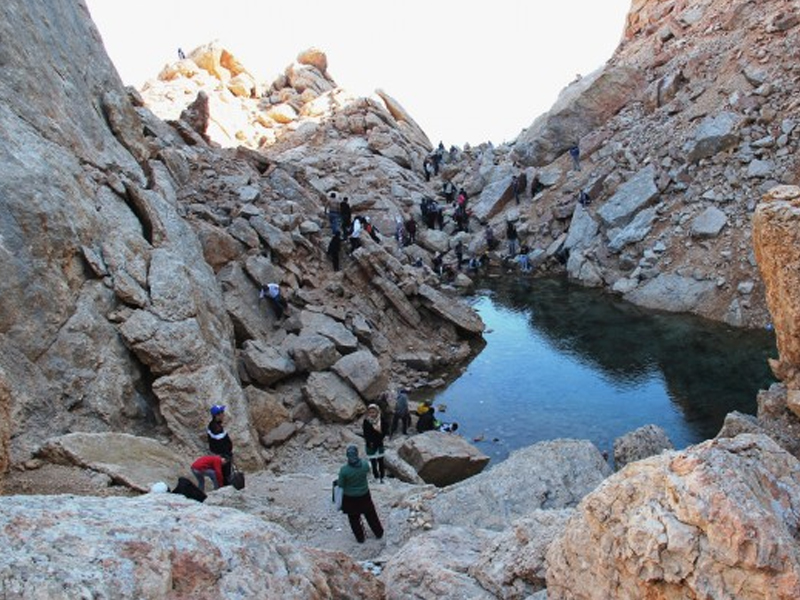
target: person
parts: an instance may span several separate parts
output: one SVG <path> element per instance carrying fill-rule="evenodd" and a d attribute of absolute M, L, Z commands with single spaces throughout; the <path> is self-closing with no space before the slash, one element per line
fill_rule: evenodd
<path fill-rule="evenodd" d="M 428 156 L 426 156 L 423 162 L 423 166 L 426 182 L 430 182 L 430 177 L 433 171 L 432 159 Z"/>
<path fill-rule="evenodd" d="M 402 424 L 402 431 L 403 435 L 407 435 L 411 420 L 408 402 L 407 390 L 403 389 L 400 389 L 397 394 L 395 406 L 390 432 L 390 436 L 394 435 L 398 428 L 398 425 Z"/>
<path fill-rule="evenodd" d="M 508 251 L 510 257 L 515 257 L 517 253 L 517 246 L 518 236 L 516 228 L 512 221 L 508 220 L 506 228 L 506 236 L 508 243 Z"/>
<path fill-rule="evenodd" d="M 341 218 L 340 205 L 336 191 L 329 192 L 328 200 L 325 207 L 325 212 L 327 215 L 333 235 L 340 235 Z"/>
<path fill-rule="evenodd" d="M 338 272 L 340 269 L 340 261 L 341 239 L 340 235 L 333 235 L 327 247 L 326 253 L 331 260 L 334 272 Z"/>
<path fill-rule="evenodd" d="M 488 250 L 490 251 L 494 250 L 497 246 L 498 242 L 495 237 L 490 225 L 487 224 L 485 230 L 485 238 L 487 245 Z"/>
<path fill-rule="evenodd" d="M 463 253 L 464 249 L 463 244 L 460 239 L 456 244 L 454 251 L 456 256 L 457 262 L 457 268 L 460 272 L 463 262 Z"/>
<path fill-rule="evenodd" d="M 437 429 L 438 423 L 435 418 L 435 408 L 431 405 L 423 405 L 427 408 L 421 414 L 419 405 L 418 408 L 418 414 L 420 415 L 417 421 L 416 429 L 420 433 Z"/>
<path fill-rule="evenodd" d="M 437 430 L 444 433 L 455 433 L 458 429 L 459 426 L 457 422 L 449 423 L 441 422 L 437 429 Z"/>
<path fill-rule="evenodd" d="M 271 301 L 274 310 L 278 319 L 282 318 L 287 307 L 286 300 L 281 296 L 279 284 L 274 283 L 269 283 L 265 286 L 262 286 L 259 295 L 260 299 L 267 298 Z"/>
<path fill-rule="evenodd" d="M 357 249 L 361 247 L 361 240 L 360 238 L 363 224 L 362 223 L 362 217 L 358 216 L 353 220 L 352 230 L 350 234 L 350 255 Z"/>
<path fill-rule="evenodd" d="M 363 223 L 364 229 L 375 242 L 380 244 L 380 239 L 378 236 L 379 231 L 377 229 L 371 222 L 370 216 L 364 216 L 363 219 Z"/>
<path fill-rule="evenodd" d="M 589 195 L 585 190 L 581 190 L 578 196 L 578 202 L 584 207 L 588 206 L 591 202 L 591 199 Z"/>
<path fill-rule="evenodd" d="M 346 448 L 347 463 L 340 468 L 337 482 L 342 491 L 342 502 L 341 509 L 347 516 L 353 533 L 358 543 L 365 543 L 365 533 L 361 519 L 361 515 L 364 515 L 370 528 L 377 539 L 381 539 L 385 533 L 378 516 L 370 494 L 367 477 L 369 472 L 369 467 L 367 463 L 359 458 L 357 446 L 351 445 Z"/>
<path fill-rule="evenodd" d="M 532 179 L 531 188 L 531 198 L 535 197 L 539 192 L 546 188 L 541 182 L 537 173 Z"/>
<path fill-rule="evenodd" d="M 192 472 L 196 478 L 199 489 L 204 492 L 205 490 L 205 479 L 207 478 L 211 480 L 215 490 L 220 488 L 224 484 L 223 467 L 228 461 L 226 458 L 218 455 L 208 455 L 199 458 L 192 463 L 191 468 Z"/>
<path fill-rule="evenodd" d="M 575 144 L 569 148 L 569 153 L 573 161 L 573 166 L 574 170 L 581 171 L 580 164 L 580 150 L 578 145 Z"/>
<path fill-rule="evenodd" d="M 442 193 L 446 200 L 447 204 L 453 204 L 455 201 L 455 186 L 449 179 L 444 182 L 443 187 Z"/>
<path fill-rule="evenodd" d="M 232 465 L 233 453 L 233 444 L 231 439 L 224 427 L 224 422 L 226 406 L 219 404 L 213 404 L 210 409 L 211 419 L 207 426 L 207 437 L 209 450 L 211 454 L 227 458 L 227 462 L 223 465 L 223 482 L 226 483 L 230 480 Z"/>
<path fill-rule="evenodd" d="M 416 222 L 413 215 L 409 215 L 405 222 L 405 228 L 407 235 L 407 244 L 416 244 Z"/>
<path fill-rule="evenodd" d="M 443 255 L 441 252 L 437 252 L 432 259 L 432 267 L 434 272 L 439 276 L 443 275 L 443 265 L 444 267 L 443 259 Z"/>
<path fill-rule="evenodd" d="M 384 483 L 385 473 L 385 466 L 384 455 L 385 449 L 383 444 L 388 428 L 380 409 L 377 404 L 370 404 L 367 409 L 367 413 L 362 426 L 365 443 L 366 455 L 370 462 L 374 477 L 382 483 Z"/>
<path fill-rule="evenodd" d="M 180 60 L 182 60 L 186 59 L 186 56 L 183 50 L 179 46 L 177 53 L 178 51 L 178 56 Z"/>
<path fill-rule="evenodd" d="M 518 256 L 516 257 L 522 272 L 530 272 L 531 270 L 529 255 L 530 250 L 528 246 L 523 244 L 520 249 Z"/>
<path fill-rule="evenodd" d="M 517 175 L 512 175 L 511 187 L 515 198 L 516 204 L 519 204 L 519 179 Z"/>
<path fill-rule="evenodd" d="M 345 239 L 349 233 L 352 225 L 352 211 L 349 202 L 349 197 L 345 196 L 340 204 L 340 211 L 342 231 L 342 239 Z"/>

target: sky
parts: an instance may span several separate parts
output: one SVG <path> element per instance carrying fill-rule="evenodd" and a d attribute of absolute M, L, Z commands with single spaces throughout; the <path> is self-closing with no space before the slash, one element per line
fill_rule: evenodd
<path fill-rule="evenodd" d="M 188 54 L 195 47 L 216 40 L 238 58 L 259 81 L 272 82 L 305 48 L 321 48 L 328 57 L 328 74 L 342 87 L 364 97 L 381 88 L 401 104 L 428 135 L 433 144 L 454 145 L 509 142 L 552 106 L 560 91 L 580 74 L 585 75 L 606 63 L 620 41 L 630 0 L 500 0 L 469 2 L 450 0 L 405 0 L 397 3 L 384 0 L 309 0 L 276 2 L 268 0 L 140 0 L 128 3 L 117 0 L 86 0 L 110 57 L 125 84 L 140 88 L 147 79 L 154 78 L 165 65 L 176 60 L 179 46 Z"/>

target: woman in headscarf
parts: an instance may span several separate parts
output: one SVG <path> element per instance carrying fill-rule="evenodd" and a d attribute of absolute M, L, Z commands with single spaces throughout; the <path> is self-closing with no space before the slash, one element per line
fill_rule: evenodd
<path fill-rule="evenodd" d="M 367 410 L 367 414 L 363 422 L 363 434 L 365 441 L 366 454 L 371 464 L 374 477 L 384 483 L 385 472 L 384 453 L 385 451 L 383 443 L 388 430 L 387 422 L 382 415 L 379 407 L 375 404 L 370 404 Z"/>
<path fill-rule="evenodd" d="M 348 519 L 352 530 L 358 542 L 362 544 L 365 540 L 365 534 L 360 515 L 364 515 L 375 537 L 380 540 L 383 536 L 384 531 L 371 498 L 367 478 L 370 469 L 367 463 L 359 458 L 357 446 L 351 445 L 346 449 L 347 463 L 340 468 L 337 482 L 342 491 L 342 501 L 341 510 L 348 515 Z"/>

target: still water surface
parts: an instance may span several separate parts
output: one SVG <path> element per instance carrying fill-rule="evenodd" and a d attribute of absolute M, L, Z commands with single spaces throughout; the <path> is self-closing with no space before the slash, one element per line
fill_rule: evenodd
<path fill-rule="evenodd" d="M 544 440 L 563 438 L 589 439 L 613 457 L 613 439 L 646 424 L 660 425 L 678 449 L 716 436 L 727 413 L 734 410 L 755 415 L 757 392 L 774 381 L 766 360 L 777 355 L 773 333 L 765 331 L 743 331 L 694 317 L 647 311 L 607 294 L 554 279 L 491 280 L 471 301 L 487 325 L 486 346 L 462 375 L 434 397 L 434 403 L 446 405 L 446 413 L 438 415 L 441 420 L 459 422 L 460 432 L 498 463 L 512 450 Z"/>

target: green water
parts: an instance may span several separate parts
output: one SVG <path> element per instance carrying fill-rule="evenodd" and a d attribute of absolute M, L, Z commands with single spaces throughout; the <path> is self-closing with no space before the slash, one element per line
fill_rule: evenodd
<path fill-rule="evenodd" d="M 603 292 L 569 284 L 561 279 L 527 279 L 492 281 L 471 300 L 487 325 L 486 346 L 462 374 L 434 398 L 435 404 L 447 405 L 441 420 L 459 422 L 460 432 L 496 461 L 504 459 L 511 450 L 545 440 L 560 438 L 588 439 L 612 456 L 614 439 L 645 424 L 656 424 L 664 429 L 677 449 L 716 436 L 727 413 L 735 410 L 755 415 L 757 391 L 768 387 L 774 381 L 766 358 L 778 356 L 772 331 L 741 330 L 691 316 L 659 313 L 642 309 Z"/>

